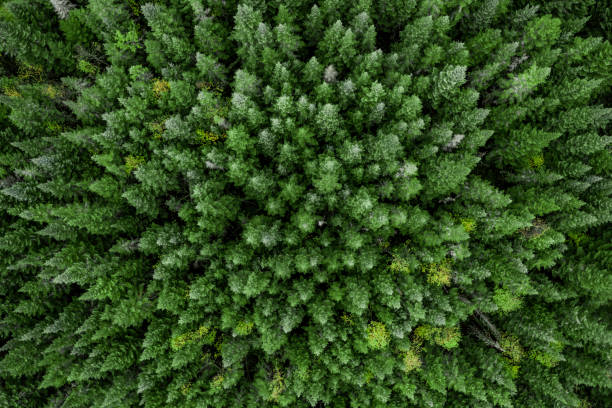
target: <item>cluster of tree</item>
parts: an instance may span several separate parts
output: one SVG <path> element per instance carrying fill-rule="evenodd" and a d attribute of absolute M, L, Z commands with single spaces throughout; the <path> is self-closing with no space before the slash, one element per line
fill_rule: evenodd
<path fill-rule="evenodd" d="M 612 244 L 611 156 L 612 6 L 610 0 L 356 0 L 0 0 L 0 407 L 344 407 L 605 407 L 612 399 Z"/>

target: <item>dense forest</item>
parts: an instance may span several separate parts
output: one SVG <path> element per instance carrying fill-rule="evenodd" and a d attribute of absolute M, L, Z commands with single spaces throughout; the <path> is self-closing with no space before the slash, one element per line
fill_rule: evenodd
<path fill-rule="evenodd" d="M 612 0 L 0 0 L 0 408 L 405 407 L 606 408 L 612 400 Z"/>

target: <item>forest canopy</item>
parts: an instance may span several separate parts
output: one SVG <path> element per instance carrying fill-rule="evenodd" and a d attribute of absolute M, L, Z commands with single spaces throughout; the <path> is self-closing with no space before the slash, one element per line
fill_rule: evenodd
<path fill-rule="evenodd" d="M 612 157 L 612 0 L 286 0 L 0 0 L 0 408 L 405 407 L 604 408 L 612 402 Z"/>

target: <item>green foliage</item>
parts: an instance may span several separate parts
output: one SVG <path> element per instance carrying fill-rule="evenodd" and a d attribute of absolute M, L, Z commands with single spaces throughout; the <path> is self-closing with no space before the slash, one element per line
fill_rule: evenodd
<path fill-rule="evenodd" d="M 97 67 L 91 63 L 85 60 L 79 60 L 77 66 L 78 69 L 86 74 L 95 75 L 98 71 Z"/>
<path fill-rule="evenodd" d="M 427 282 L 434 285 L 443 286 L 447 286 L 451 284 L 452 271 L 451 269 L 450 260 L 445 260 L 438 263 L 431 263 L 427 265 L 422 265 L 422 270 L 427 276 Z"/>
<path fill-rule="evenodd" d="M 497 288 L 493 296 L 493 300 L 502 312 L 508 312 L 513 311 L 521 307 L 521 299 L 515 296 L 509 291 L 502 288 Z"/>
<path fill-rule="evenodd" d="M 206 326 L 200 326 L 197 330 L 190 332 L 185 333 L 172 338 L 171 342 L 171 346 L 172 350 L 179 350 L 186 346 L 185 345 L 203 338 L 208 339 L 206 341 L 213 342 L 217 331 Z"/>
<path fill-rule="evenodd" d="M 403 367 L 404 371 L 409 372 L 420 369 L 422 365 L 422 362 L 419 355 L 417 351 L 413 349 L 411 349 L 402 353 L 402 357 Z"/>
<path fill-rule="evenodd" d="M 390 336 L 384 324 L 376 321 L 369 322 L 367 329 L 367 338 L 368 346 L 373 349 L 376 350 L 382 349 L 387 347 L 390 340 Z"/>
<path fill-rule="evenodd" d="M 130 173 L 139 167 L 145 162 L 145 158 L 142 156 L 136 156 L 130 155 L 126 157 L 125 158 L 125 170 L 128 174 Z"/>
<path fill-rule="evenodd" d="M 535 64 L 532 64 L 529 69 L 519 74 L 504 82 L 503 83 L 506 89 L 502 92 L 501 97 L 504 99 L 514 99 L 520 101 L 524 99 L 526 95 L 530 94 L 537 86 L 543 83 L 549 75 L 552 70 L 548 67 L 539 67 Z"/>
<path fill-rule="evenodd" d="M 138 33 L 134 27 L 125 33 L 118 30 L 115 33 L 115 43 L 118 49 L 124 51 L 129 50 L 132 52 L 136 52 L 137 49 L 142 48 L 142 46 L 139 41 Z"/>
<path fill-rule="evenodd" d="M 59 21 L 60 28 L 67 42 L 71 44 L 79 45 L 86 48 L 91 48 L 94 42 L 97 40 L 96 33 L 92 31 L 87 22 L 88 14 L 85 8 L 71 9 L 68 17 Z"/>
<path fill-rule="evenodd" d="M 417 343 L 423 340 L 434 342 L 434 343 L 447 349 L 450 349 L 458 347 L 461 337 L 461 333 L 457 327 L 433 327 L 429 325 L 423 325 L 415 328 L 414 335 Z"/>
<path fill-rule="evenodd" d="M 242 1 L 167 0 L 0 0 L 0 349 L 0 407 L 406 407 L 604 407 L 612 400 L 610 306 L 612 299 L 610 90 L 612 85 L 611 1 L 557 0 L 535 4 L 526 0 Z"/>

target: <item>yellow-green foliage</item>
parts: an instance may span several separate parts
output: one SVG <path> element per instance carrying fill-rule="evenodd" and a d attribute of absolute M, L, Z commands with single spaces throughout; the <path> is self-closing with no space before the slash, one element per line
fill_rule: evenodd
<path fill-rule="evenodd" d="M 541 167 L 544 163 L 544 158 L 543 154 L 540 153 L 528 159 L 528 164 L 530 168 L 537 168 Z"/>
<path fill-rule="evenodd" d="M 367 342 L 370 348 L 377 350 L 385 348 L 389 343 L 390 339 L 390 335 L 383 323 L 375 321 L 371 321 L 367 329 Z"/>
<path fill-rule="evenodd" d="M 450 285 L 451 281 L 451 275 L 452 273 L 450 265 L 451 264 L 450 260 L 446 259 L 438 263 L 432 263 L 422 266 L 422 271 L 427 274 L 427 282 L 434 285 L 441 286 L 446 286 Z"/>
<path fill-rule="evenodd" d="M 233 330 L 236 335 L 243 336 L 250 334 L 252 332 L 254 325 L 254 323 L 250 321 L 240 321 Z"/>
<path fill-rule="evenodd" d="M 165 128 L 164 122 L 151 122 L 147 125 L 152 133 L 154 138 L 157 139 L 161 139 L 163 135 Z"/>
<path fill-rule="evenodd" d="M 214 354 L 214 358 L 218 358 L 221 355 L 223 343 L 223 337 L 222 332 L 217 338 L 214 344 L 215 349 L 216 351 Z M 215 338 L 215 336 L 216 332 L 211 334 L 213 335 L 211 336 L 209 335 L 208 339 L 212 342 Z"/>
<path fill-rule="evenodd" d="M 123 51 L 129 50 L 132 52 L 136 52 L 137 49 L 142 48 L 139 38 L 138 27 L 134 26 L 124 34 L 119 30 L 115 30 L 115 44 L 117 48 Z"/>
<path fill-rule="evenodd" d="M 42 76 L 43 68 L 37 65 L 29 65 L 20 65 L 18 71 L 18 75 L 19 79 L 27 81 L 39 82 L 42 80 Z"/>
<path fill-rule="evenodd" d="M 559 342 L 553 342 L 551 345 L 553 350 L 554 351 L 550 352 L 535 350 L 531 350 L 529 353 L 529 357 L 534 360 L 545 366 L 550 368 L 556 366 L 559 362 L 563 360 L 561 353 L 564 347 L 563 343 Z"/>
<path fill-rule="evenodd" d="M 43 90 L 42 92 L 46 95 L 52 99 L 54 99 L 59 96 L 61 96 L 61 92 L 55 87 L 51 85 L 47 85 Z"/>
<path fill-rule="evenodd" d="M 402 356 L 403 366 L 404 371 L 409 372 L 416 370 L 420 368 L 422 364 L 418 351 L 414 348 L 409 349 L 409 350 L 402 352 Z"/>
<path fill-rule="evenodd" d="M 152 88 L 155 96 L 158 98 L 170 90 L 170 85 L 168 81 L 161 79 L 155 79 L 153 82 L 153 86 Z"/>
<path fill-rule="evenodd" d="M 141 14 L 141 10 L 140 9 L 142 0 L 127 0 L 127 2 L 132 12 L 135 16 L 139 16 Z"/>
<path fill-rule="evenodd" d="M 222 86 L 206 81 L 196 81 L 196 87 L 212 93 L 216 102 L 216 106 L 210 108 L 205 112 L 207 117 L 212 120 L 216 116 L 221 118 L 226 117 L 229 112 L 230 105 L 227 101 L 227 99 L 222 97 L 223 91 Z"/>
<path fill-rule="evenodd" d="M 3 92 L 5 95 L 13 98 L 19 97 L 22 95 L 13 87 L 4 87 L 3 90 Z"/>
<path fill-rule="evenodd" d="M 461 338 L 461 334 L 458 327 L 435 327 L 428 325 L 424 325 L 416 328 L 414 332 L 415 342 L 418 344 L 425 340 L 432 342 L 447 349 L 451 349 L 457 347 Z"/>
<path fill-rule="evenodd" d="M 214 133 L 213 132 L 200 129 L 196 130 L 196 132 L 199 137 L 199 139 L 200 143 L 205 144 L 209 144 L 214 143 L 218 141 L 227 137 L 225 133 L 221 135 Z"/>
<path fill-rule="evenodd" d="M 410 273 L 411 271 L 410 267 L 406 260 L 397 256 L 394 256 L 390 266 L 390 270 L 394 272 Z"/>
<path fill-rule="evenodd" d="M 493 300 L 498 307 L 502 312 L 509 312 L 520 308 L 522 301 L 519 297 L 513 295 L 509 290 L 502 288 L 497 288 L 493 297 Z"/>
<path fill-rule="evenodd" d="M 204 89 L 208 91 L 212 92 L 218 95 L 220 95 L 223 91 L 222 87 L 219 85 L 215 85 L 214 83 L 206 81 L 198 81 L 197 83 L 196 81 L 196 86 L 200 89 Z"/>
<path fill-rule="evenodd" d="M 98 70 L 96 66 L 89 62 L 85 60 L 79 60 L 77 66 L 78 69 L 83 72 L 88 74 L 93 75 L 97 74 Z"/>
<path fill-rule="evenodd" d="M 189 391 L 191 387 L 191 383 L 190 382 L 183 384 L 181 387 L 181 393 L 184 395 L 186 395 Z"/>
<path fill-rule="evenodd" d="M 49 122 L 45 124 L 46 126 L 46 128 L 49 133 L 56 134 L 61 132 L 61 126 L 58 124 L 54 122 Z"/>
<path fill-rule="evenodd" d="M 510 360 L 508 358 L 509 363 L 507 366 L 511 377 L 514 379 L 518 377 L 518 375 L 520 367 L 519 365 L 514 365 L 510 364 Z"/>
<path fill-rule="evenodd" d="M 500 345 L 504 351 L 504 355 L 509 358 L 512 363 L 518 363 L 523 357 L 525 352 L 523 348 L 516 337 L 512 335 L 503 335 L 500 341 Z"/>
<path fill-rule="evenodd" d="M 465 231 L 469 233 L 470 232 L 474 230 L 476 225 L 476 221 L 474 219 L 468 218 L 462 218 L 460 221 Z"/>
<path fill-rule="evenodd" d="M 125 158 L 125 169 L 128 174 L 135 170 L 136 169 L 142 164 L 146 161 L 145 160 L 143 156 L 138 156 L 130 155 L 126 157 Z"/>
<path fill-rule="evenodd" d="M 449 349 L 457 347 L 459 343 L 461 337 L 461 333 L 457 327 L 440 328 L 435 334 L 434 339 L 435 343 L 447 349 Z"/>
<path fill-rule="evenodd" d="M 200 326 L 197 330 L 191 331 L 175 337 L 171 341 L 171 348 L 176 351 L 181 349 L 187 344 L 198 340 L 207 335 L 208 340 L 212 342 L 216 335 L 216 330 L 212 329 L 207 326 Z"/>
<path fill-rule="evenodd" d="M 379 240 L 378 242 L 378 246 L 383 249 L 385 249 L 389 248 L 390 244 L 390 242 L 389 241 L 385 241 Z"/>
<path fill-rule="evenodd" d="M 224 381 L 224 376 L 221 374 L 217 374 L 211 381 L 211 388 L 215 389 L 219 389 L 221 388 Z"/>
<path fill-rule="evenodd" d="M 422 340 L 429 340 L 432 338 L 433 332 L 435 328 L 429 325 L 423 325 L 418 327 L 414 330 L 413 334 L 417 343 L 422 343 Z"/>
<path fill-rule="evenodd" d="M 354 324 L 353 319 L 351 314 L 344 313 L 341 317 L 342 320 L 347 324 L 352 325 Z"/>
<path fill-rule="evenodd" d="M 545 366 L 546 367 L 550 368 L 555 366 L 559 363 L 560 359 L 552 354 L 533 350 L 529 354 L 530 358 Z"/>
<path fill-rule="evenodd" d="M 271 391 L 270 395 L 269 400 L 276 402 L 281 394 L 285 389 L 285 379 L 282 374 L 282 373 L 277 366 L 275 369 L 274 375 L 271 382 Z"/>

